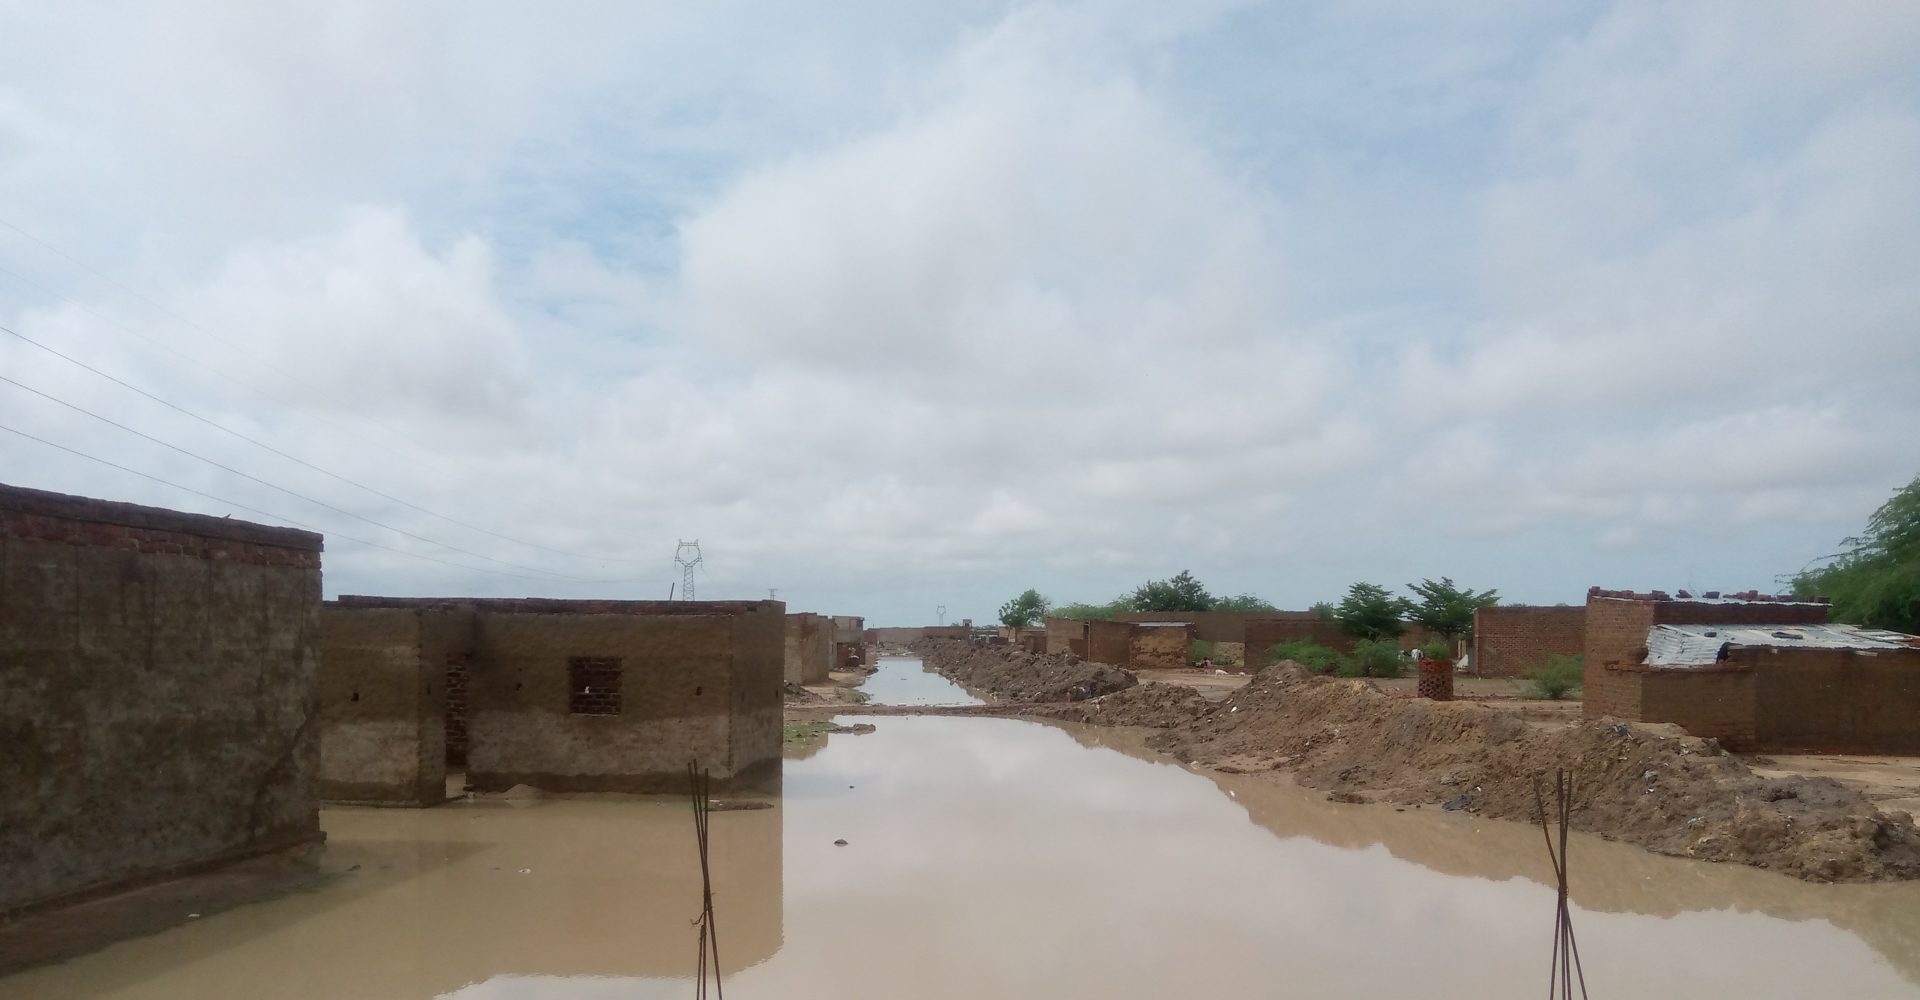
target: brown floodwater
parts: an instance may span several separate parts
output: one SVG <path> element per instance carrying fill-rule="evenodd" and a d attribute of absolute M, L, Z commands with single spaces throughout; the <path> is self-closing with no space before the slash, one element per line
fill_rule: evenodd
<path fill-rule="evenodd" d="M 984 703 L 949 679 L 924 667 L 923 661 L 917 657 L 882 656 L 876 662 L 877 669 L 859 685 L 859 690 L 869 695 L 872 704 L 910 706 L 944 706 L 977 705 Z"/>
<path fill-rule="evenodd" d="M 824 750 L 787 764 L 777 808 L 714 814 L 715 908 L 729 995 L 739 998 L 1375 997 L 1537 998 L 1545 984 L 1554 905 L 1539 830 L 1457 814 L 1326 803 L 1318 794 L 1256 778 L 1196 773 L 1144 752 L 1130 733 L 986 718 L 883 717 L 871 735 L 833 735 Z M 490 799 L 425 810 L 329 809 L 326 886 L 228 911 L 0 981 L 0 996 L 25 998 L 598 1000 L 692 996 L 699 900 L 691 817 L 684 803 L 663 800 Z M 1660 858 L 1580 835 L 1571 849 L 1575 923 L 1593 997 L 1920 997 L 1920 885 L 1816 886 L 1757 870 Z"/>

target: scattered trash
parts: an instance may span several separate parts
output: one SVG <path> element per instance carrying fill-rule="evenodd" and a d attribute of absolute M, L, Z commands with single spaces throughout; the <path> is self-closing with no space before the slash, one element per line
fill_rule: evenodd
<path fill-rule="evenodd" d="M 1461 810 L 1467 807 L 1470 801 L 1470 796 L 1463 794 L 1442 803 L 1442 809 L 1449 811 L 1456 811 Z"/>
<path fill-rule="evenodd" d="M 524 874 L 531 874 L 531 868 L 523 868 L 519 869 L 519 873 Z"/>
<path fill-rule="evenodd" d="M 202 914 L 195 912 L 197 913 L 189 913 L 187 916 L 190 918 L 198 918 L 202 916 Z"/>
<path fill-rule="evenodd" d="M 1631 730 L 1624 724 L 1616 723 L 1608 726 L 1608 731 L 1619 736 L 1628 736 Z"/>
<path fill-rule="evenodd" d="M 1658 772 L 1654 770 L 1646 770 L 1641 776 L 1643 781 L 1649 784 L 1656 783 L 1658 776 Z"/>

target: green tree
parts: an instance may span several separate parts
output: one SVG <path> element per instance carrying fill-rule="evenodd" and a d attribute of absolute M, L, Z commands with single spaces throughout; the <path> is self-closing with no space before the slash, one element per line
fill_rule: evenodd
<path fill-rule="evenodd" d="M 1049 601 L 1035 589 L 1029 589 L 999 607 L 999 621 L 1008 628 L 1020 628 L 1031 627 L 1040 623 L 1048 613 Z"/>
<path fill-rule="evenodd" d="M 1214 607 L 1215 600 L 1198 580 L 1185 570 L 1167 580 L 1146 582 L 1131 595 L 1132 610 L 1143 612 L 1174 612 L 1207 611 Z"/>
<path fill-rule="evenodd" d="M 1352 585 L 1345 596 L 1333 609 L 1333 616 L 1347 634 L 1360 639 L 1375 640 L 1396 638 L 1407 629 L 1403 618 L 1412 610 L 1408 600 L 1395 596 L 1383 586 L 1361 582 Z"/>
<path fill-rule="evenodd" d="M 1212 610 L 1221 611 L 1271 611 L 1278 610 L 1275 606 L 1263 599 L 1251 594 L 1243 594 L 1235 596 L 1220 598 L 1214 602 Z"/>
<path fill-rule="evenodd" d="M 1870 518 L 1862 534 L 1843 540 L 1843 551 L 1827 558 L 1821 567 L 1805 570 L 1792 579 L 1793 592 L 1801 597 L 1824 596 L 1832 600 L 1832 614 L 1838 621 L 1910 633 L 1920 633 L 1920 476 L 1916 478 L 1880 507 Z"/>
<path fill-rule="evenodd" d="M 1323 620 L 1334 621 L 1338 619 L 1338 614 L 1335 605 L 1326 601 L 1314 602 L 1308 610 Z"/>
<path fill-rule="evenodd" d="M 1050 616 L 1082 620 L 1109 620 L 1133 610 L 1130 596 L 1123 596 L 1104 604 L 1073 603 L 1051 608 Z"/>
<path fill-rule="evenodd" d="M 1478 608 L 1496 604 L 1499 598 L 1496 590 L 1477 592 L 1457 587 L 1450 578 L 1442 577 L 1438 582 L 1427 580 L 1407 586 L 1420 600 L 1412 606 L 1409 615 L 1413 621 L 1430 631 L 1445 637 L 1450 645 L 1462 638 L 1470 637 L 1475 612 Z"/>

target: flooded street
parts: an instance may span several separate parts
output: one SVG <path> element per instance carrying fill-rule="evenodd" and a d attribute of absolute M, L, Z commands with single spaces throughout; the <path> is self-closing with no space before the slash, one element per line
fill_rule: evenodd
<path fill-rule="evenodd" d="M 923 661 L 917 657 L 883 656 L 877 660 L 877 670 L 859 686 L 859 690 L 869 695 L 873 704 L 912 706 L 945 706 L 982 704 L 981 700 L 969 694 L 956 684 L 937 673 L 923 669 Z"/>
<path fill-rule="evenodd" d="M 778 808 L 716 814 L 713 828 L 719 941 L 731 996 L 768 998 L 1318 996 L 1539 997 L 1554 907 L 1539 831 L 1458 814 L 1325 803 L 1319 795 L 1249 777 L 1197 774 L 1142 752 L 1129 733 L 985 718 L 879 717 L 873 735 L 837 735 L 808 759 L 788 761 Z M 69 962 L 0 981 L 4 997 L 298 1000 L 593 1000 L 691 996 L 698 892 L 690 813 L 681 801 L 540 800 L 460 802 L 428 810 L 328 809 L 328 887 L 203 918 Z M 1576 922 L 1589 985 L 1600 997 L 1920 997 L 1920 885 L 1814 886 L 1753 869 L 1682 862 L 1576 835 L 1572 858 Z"/>

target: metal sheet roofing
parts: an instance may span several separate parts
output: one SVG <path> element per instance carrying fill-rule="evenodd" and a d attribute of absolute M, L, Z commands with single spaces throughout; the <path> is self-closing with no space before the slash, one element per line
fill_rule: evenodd
<path fill-rule="evenodd" d="M 1895 650 L 1920 646 L 1920 638 L 1899 633 L 1839 624 L 1816 625 L 1656 625 L 1648 630 L 1646 664 L 1657 667 L 1683 668 L 1710 665 L 1718 661 L 1723 647 L 1790 649 L 1840 649 L 1862 651 Z"/>

